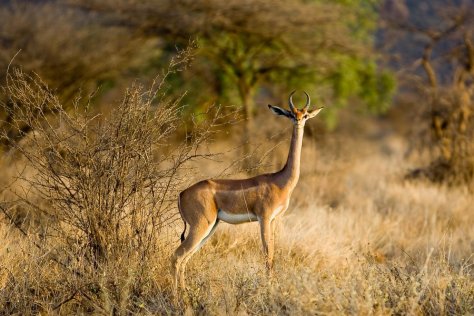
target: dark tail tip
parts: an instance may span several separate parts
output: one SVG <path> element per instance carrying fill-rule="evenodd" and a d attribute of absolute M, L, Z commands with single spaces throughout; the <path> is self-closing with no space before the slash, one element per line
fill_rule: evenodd
<path fill-rule="evenodd" d="M 186 229 L 187 226 L 185 225 L 187 224 L 186 221 L 183 220 L 184 224 L 184 230 L 182 234 L 181 235 L 181 241 L 182 243 L 185 239 L 185 235 Z"/>

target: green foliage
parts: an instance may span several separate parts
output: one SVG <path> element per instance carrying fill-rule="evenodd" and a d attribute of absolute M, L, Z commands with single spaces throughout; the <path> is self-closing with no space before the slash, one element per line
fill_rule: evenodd
<path fill-rule="evenodd" d="M 389 108 L 396 85 L 395 78 L 389 70 L 381 69 L 377 63 L 377 58 L 372 49 L 374 36 L 377 26 L 379 0 L 336 0 L 332 1 L 341 5 L 352 12 L 347 18 L 340 22 L 346 25 L 350 30 L 351 40 L 363 45 L 367 45 L 368 50 L 364 53 L 352 53 L 342 52 L 330 53 L 328 59 L 332 60 L 336 65 L 329 76 L 309 79 L 320 85 L 329 85 L 332 95 L 332 106 L 326 110 L 323 116 L 329 129 L 336 127 L 338 109 L 349 105 L 355 98 L 363 102 L 369 113 L 381 113 Z M 327 2 L 324 0 L 320 0 L 317 2 Z"/>
<path fill-rule="evenodd" d="M 329 2 L 340 4 L 351 11 L 352 15 L 348 16 L 342 23 L 346 23 L 352 31 L 352 35 L 358 40 L 367 41 L 372 41 L 373 37 L 373 32 L 376 31 L 378 14 L 377 10 L 379 5 L 383 1 L 379 0 L 333 0 Z M 328 2 L 328 0 L 317 0 L 320 2 Z"/>
<path fill-rule="evenodd" d="M 330 109 L 323 115 L 329 128 L 336 126 L 338 109 L 346 106 L 355 98 L 365 104 L 370 113 L 380 113 L 388 108 L 395 85 L 395 80 L 389 72 L 379 69 L 372 47 L 377 18 L 376 6 L 379 1 L 371 0 L 360 0 L 354 1 L 341 0 L 333 1 L 291 2 L 292 11 L 303 10 L 295 14 L 298 20 L 308 20 L 297 25 L 292 21 L 281 24 L 279 10 L 280 2 L 276 2 L 264 21 L 259 15 L 250 16 L 237 33 L 234 28 L 216 30 L 202 34 L 199 40 L 199 49 L 196 62 L 201 74 L 206 73 L 206 84 L 213 86 L 209 92 L 214 94 L 217 102 L 247 106 L 251 107 L 256 92 L 269 89 L 277 95 L 283 95 L 296 88 L 308 90 L 315 99 L 322 98 L 331 104 Z M 260 29 L 248 31 L 247 25 L 257 25 Z M 197 87 L 201 92 L 203 81 L 199 80 Z M 325 17 L 318 11 L 333 12 Z M 273 30 L 277 36 L 267 34 Z M 190 90 L 194 91 L 195 87 L 189 86 Z M 230 23 L 243 23 L 237 20 Z M 203 67 L 210 67 L 204 72 Z"/>
<path fill-rule="evenodd" d="M 396 84 L 394 77 L 389 71 L 382 71 L 378 72 L 375 63 L 371 62 L 361 73 L 361 82 L 362 88 L 359 94 L 362 100 L 366 103 L 368 110 L 374 113 L 378 113 L 387 110 L 391 103 L 391 99 L 392 95 L 395 90 Z"/>
<path fill-rule="evenodd" d="M 389 107 L 392 94 L 395 89 L 395 82 L 394 78 L 390 72 L 378 70 L 375 60 L 363 60 L 355 58 L 351 56 L 339 56 L 339 60 L 337 69 L 332 76 L 328 80 L 333 89 L 335 102 L 336 107 L 345 107 L 351 97 L 357 97 L 364 102 L 370 112 L 375 113 L 381 113 Z"/>
<path fill-rule="evenodd" d="M 322 100 L 333 109 L 325 111 L 328 125 L 334 125 L 338 110 L 356 99 L 365 103 L 370 112 L 380 112 L 388 107 L 395 84 L 391 74 L 379 69 L 373 49 L 374 34 L 377 25 L 379 0 L 257 0 L 247 3 L 236 0 L 215 0 L 190 2 L 182 0 L 168 2 L 161 0 L 148 0 L 137 3 L 124 0 L 105 2 L 97 0 L 85 0 L 69 6 L 56 7 L 51 4 L 41 6 L 42 10 L 16 10 L 15 18 L 4 11 L 3 16 L 19 21 L 22 15 L 34 21 L 32 34 L 50 34 L 41 28 L 43 19 L 49 20 L 64 11 L 72 16 L 57 23 L 67 26 L 59 39 L 67 45 L 54 45 L 62 48 L 47 56 L 40 58 L 43 64 L 36 69 L 37 62 L 25 68 L 45 75 L 47 83 L 71 97 L 79 86 L 85 91 L 93 91 L 100 86 L 96 101 L 131 78 L 152 78 L 180 50 L 189 45 L 190 38 L 198 44 L 192 68 L 169 77 L 168 92 L 177 97 L 188 91 L 182 102 L 188 105 L 186 113 L 191 115 L 201 111 L 212 104 L 232 104 L 243 107 L 245 115 L 251 118 L 255 99 L 261 93 L 280 99 L 294 89 L 307 90 L 315 100 Z M 86 50 L 92 57 L 73 48 L 95 46 L 101 36 L 106 36 L 100 52 L 95 49 Z M 41 41 L 40 53 L 51 51 L 50 38 L 58 38 L 53 32 Z M 19 42 L 23 41 L 20 25 L 9 33 L 16 34 Z M 82 21 L 86 17 L 89 22 L 76 27 L 69 21 Z M 17 58 L 21 58 L 27 52 L 36 52 L 38 47 L 32 46 Z M 56 68 L 56 60 L 64 60 L 64 67 Z M 7 64 L 12 54 L 8 53 L 2 64 Z M 76 63 L 88 61 L 87 67 Z M 174 19 L 168 19 L 172 10 Z M 74 45 L 68 44 L 73 39 Z"/>

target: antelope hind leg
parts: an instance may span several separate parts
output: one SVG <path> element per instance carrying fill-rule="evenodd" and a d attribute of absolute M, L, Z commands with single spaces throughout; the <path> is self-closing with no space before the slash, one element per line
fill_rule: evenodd
<path fill-rule="evenodd" d="M 191 226 L 189 234 L 183 242 L 177 249 L 173 257 L 173 269 L 175 281 L 174 284 L 176 290 L 178 286 L 178 281 L 181 288 L 185 288 L 185 280 L 184 275 L 186 267 L 187 262 L 195 252 L 197 252 L 207 239 L 214 231 L 217 225 L 217 219 L 213 224 L 205 223 L 208 225 Z"/>

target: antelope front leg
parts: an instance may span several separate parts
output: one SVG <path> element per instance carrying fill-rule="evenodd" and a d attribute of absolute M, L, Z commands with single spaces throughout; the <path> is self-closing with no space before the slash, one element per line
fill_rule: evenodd
<path fill-rule="evenodd" d="M 266 266 L 268 270 L 268 271 L 272 271 L 273 266 L 274 246 L 274 237 L 271 220 L 267 219 L 260 220 L 261 235 L 266 262 Z"/>

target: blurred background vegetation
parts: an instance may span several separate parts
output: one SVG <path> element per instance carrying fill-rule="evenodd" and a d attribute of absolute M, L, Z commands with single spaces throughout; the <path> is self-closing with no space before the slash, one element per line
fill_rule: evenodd
<path fill-rule="evenodd" d="M 378 57 L 373 48 L 378 16 L 377 1 L 205 1 L 160 1 L 6 1 L 2 7 L 1 68 L 3 74 L 16 52 L 21 51 L 12 62 L 28 71 L 35 71 L 68 103 L 80 89 L 85 95 L 97 91 L 94 103 L 99 105 L 120 87 L 136 80 L 146 81 L 166 66 L 172 56 L 189 45 L 196 45 L 195 60 L 190 70 L 176 75 L 170 83 L 171 92 L 179 94 L 188 90 L 188 97 L 184 100 L 190 112 L 198 112 L 213 104 L 233 105 L 241 107 L 246 120 L 251 124 L 257 97 L 264 95 L 269 99 L 285 100 L 290 89 L 305 89 L 320 100 L 333 104 L 325 114 L 329 126 L 334 126 L 337 108 L 345 106 L 351 97 L 358 97 L 372 112 L 387 109 L 395 83 L 392 75 L 378 67 Z"/>
<path fill-rule="evenodd" d="M 292 89 L 307 90 L 313 97 L 314 102 L 328 105 L 323 115 L 326 129 L 333 130 L 337 126 L 340 109 L 348 107 L 348 112 L 381 114 L 389 109 L 405 121 L 396 123 L 405 131 L 409 130 L 413 148 L 433 151 L 427 168 L 416 170 L 412 175 L 444 181 L 461 167 L 471 179 L 473 171 L 469 139 L 472 132 L 472 39 L 473 35 L 472 0 L 435 1 L 355 0 L 320 1 L 220 0 L 199 1 L 133 0 L 101 1 L 14 1 L 2 0 L 0 12 L 0 71 L 5 74 L 8 66 L 19 66 L 28 72 L 36 72 L 67 106 L 78 94 L 93 95 L 92 106 L 99 108 L 118 97 L 123 88 L 137 81 L 144 83 L 151 81 L 178 51 L 193 46 L 194 61 L 186 71 L 178 72 L 169 78 L 168 95 L 178 96 L 187 91 L 182 103 L 187 105 L 184 115 L 199 113 L 214 104 L 232 106 L 240 110 L 246 123 L 241 141 L 246 144 L 252 135 L 254 117 L 266 102 L 282 103 Z M 11 114 L 2 113 L 3 119 L 9 123 Z M 8 96 L 2 93 L 1 101 L 8 104 Z M 420 123 L 413 129 L 413 117 Z"/>
<path fill-rule="evenodd" d="M 25 72 L 36 72 L 67 108 L 80 93 L 87 104 L 91 95 L 92 106 L 103 111 L 111 111 L 110 102 L 121 97 L 121 91 L 133 82 L 149 83 L 181 49 L 192 47 L 194 60 L 186 71 L 178 71 L 169 78 L 167 94 L 176 98 L 187 92 L 182 101 L 186 106 L 184 118 L 205 111 L 213 105 L 231 106 L 241 111 L 244 121 L 241 140 L 247 153 L 258 108 L 270 102 L 283 104 L 289 92 L 295 89 L 308 91 L 316 104 L 325 104 L 323 130 L 330 131 L 336 128 L 340 119 L 340 110 L 346 108 L 345 113 L 384 115 L 397 121 L 391 128 L 404 132 L 414 148 L 427 150 L 431 158 L 423 167 L 412 172 L 412 176 L 422 176 L 438 181 L 451 181 L 449 174 L 462 172 L 468 181 L 474 174 L 470 141 L 472 135 L 473 25 L 473 1 L 465 0 L 436 1 L 354 0 L 323 1 L 217 0 L 202 1 L 130 0 L 89 0 L 43 1 L 2 0 L 0 12 L 0 72 L 5 74 L 8 67 L 20 66 Z M 7 131 L 12 113 L 8 109 L 8 94 L 3 90 L 1 97 L 6 109 L 2 115 Z M 8 136 L 18 139 L 23 137 L 12 132 Z M 5 85 L 5 76 L 1 76 L 1 84 Z M 4 149 L 10 145 L 4 142 Z"/>
<path fill-rule="evenodd" d="M 9 0 L 0 0 L 0 241 L 0 314 L 125 314 L 242 314 L 350 314 L 469 315 L 474 313 L 473 250 L 474 119 L 474 0 Z M 272 118 L 267 103 L 286 107 L 288 94 L 296 89 L 295 104 L 304 102 L 303 89 L 312 96 L 312 107 L 326 106 L 320 117 L 305 124 L 300 181 L 280 231 L 276 278 L 268 281 L 254 224 L 236 228 L 225 224 L 192 261 L 187 294 L 177 302 L 172 296 L 169 258 L 178 244 L 182 226 L 176 203 L 176 194 L 199 179 L 237 177 L 278 170 L 287 157 L 291 125 L 288 120 Z"/>

